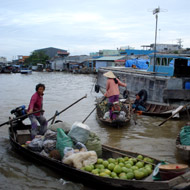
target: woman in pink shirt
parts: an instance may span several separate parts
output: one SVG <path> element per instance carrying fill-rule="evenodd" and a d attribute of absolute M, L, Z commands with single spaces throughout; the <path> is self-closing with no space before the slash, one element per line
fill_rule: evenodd
<path fill-rule="evenodd" d="M 113 73 L 114 72 L 110 71 L 104 74 L 104 76 L 108 78 L 107 80 L 106 87 L 106 93 L 103 95 L 109 99 L 109 102 L 113 104 L 113 103 L 118 101 L 119 99 L 119 93 L 120 95 L 119 86 L 127 87 L 125 86 L 128 86 L 124 83 L 123 83 L 117 78 L 116 77 Z M 115 120 L 116 118 L 116 114 L 113 114 L 111 108 L 110 110 L 110 118 L 111 120 Z"/>
<path fill-rule="evenodd" d="M 47 123 L 46 119 L 42 114 L 41 112 L 37 113 L 36 113 L 29 116 L 29 118 L 31 121 L 31 135 L 32 139 L 37 135 L 42 135 L 46 132 L 47 128 Z M 43 84 L 39 84 L 37 85 L 36 86 L 36 91 L 31 98 L 27 113 L 32 113 L 32 112 L 41 110 L 43 106 L 43 97 L 44 93 L 43 93 L 45 89 L 45 85 Z M 38 129 L 37 122 L 41 123 L 40 124 L 40 129 Z"/>

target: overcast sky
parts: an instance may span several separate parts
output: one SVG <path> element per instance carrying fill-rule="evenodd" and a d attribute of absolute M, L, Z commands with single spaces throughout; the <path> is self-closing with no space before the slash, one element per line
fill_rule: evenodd
<path fill-rule="evenodd" d="M 158 32 L 157 43 L 164 43 L 177 44 L 177 39 L 182 39 L 182 44 L 184 48 L 190 47 L 190 26 L 189 22 L 190 16 L 190 0 L 0 0 L 0 57 L 3 56 L 10 60 L 17 58 L 17 55 L 30 55 L 36 49 L 51 47 L 59 48 L 67 50 L 73 55 L 89 54 L 91 52 L 96 52 L 102 49 L 115 49 L 124 46 L 129 46 L 138 49 L 142 49 L 141 45 L 149 45 L 154 42 L 155 34 L 155 28 L 156 22 L 155 15 L 152 14 L 152 10 L 160 6 L 161 11 L 158 15 Z"/>

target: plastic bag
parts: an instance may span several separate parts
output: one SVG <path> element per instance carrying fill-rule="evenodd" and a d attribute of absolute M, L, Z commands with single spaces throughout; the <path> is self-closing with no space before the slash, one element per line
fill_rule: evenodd
<path fill-rule="evenodd" d="M 73 145 L 73 143 L 70 137 L 66 135 L 63 129 L 59 128 L 57 128 L 57 137 L 56 148 L 60 153 L 62 159 L 64 155 L 64 151 L 65 147 L 72 147 Z"/>
<path fill-rule="evenodd" d="M 49 130 L 50 129 L 53 131 L 57 131 L 57 128 L 62 128 L 66 134 L 67 133 L 69 132 L 71 128 L 71 124 L 70 124 L 66 122 L 59 122 L 54 124 L 53 124 L 49 126 Z"/>
<path fill-rule="evenodd" d="M 75 143 L 80 142 L 84 144 L 85 144 L 89 136 L 90 132 L 90 128 L 86 125 L 82 123 L 78 122 L 75 122 L 72 127 L 68 134 L 68 136 L 72 138 L 72 139 Z"/>
<path fill-rule="evenodd" d="M 76 122 L 72 125 L 71 130 L 75 128 L 76 127 L 81 127 L 82 128 L 90 131 L 90 130 L 89 126 L 83 123 L 79 122 Z"/>
<path fill-rule="evenodd" d="M 126 119 L 126 113 L 123 111 L 121 111 L 118 116 L 117 118 L 118 120 L 125 121 Z"/>
<path fill-rule="evenodd" d="M 98 157 L 101 157 L 102 153 L 102 147 L 101 142 L 99 138 L 95 133 L 91 132 L 89 135 L 89 137 L 85 145 L 86 147 L 89 151 L 92 150 L 93 150 L 97 153 Z"/>
<path fill-rule="evenodd" d="M 49 157 L 49 155 L 44 151 L 46 150 L 43 150 L 39 153 L 43 156 Z"/>
<path fill-rule="evenodd" d="M 75 148 L 79 150 L 80 152 L 81 150 L 82 149 L 84 150 L 82 151 L 87 151 L 87 149 L 85 145 L 80 142 L 76 142 L 78 143 L 75 145 Z"/>
<path fill-rule="evenodd" d="M 56 148 L 56 140 L 46 140 L 43 142 L 43 146 L 46 153 L 48 153 Z"/>
<path fill-rule="evenodd" d="M 97 155 L 95 151 L 89 151 L 85 152 L 80 152 L 75 154 L 75 153 L 66 158 L 62 160 L 62 162 L 69 165 L 74 166 L 74 167 L 79 169 L 87 165 L 94 164 L 97 162 Z"/>
<path fill-rule="evenodd" d="M 49 129 L 48 129 L 44 135 L 45 140 L 56 140 L 57 138 L 57 133 Z"/>
<path fill-rule="evenodd" d="M 103 117 L 103 119 L 106 119 L 104 120 L 109 119 L 110 119 L 110 115 L 109 112 L 106 112 Z"/>
<path fill-rule="evenodd" d="M 65 158 L 73 154 L 74 153 L 74 149 L 70 147 L 65 147 L 64 152 L 64 158 Z"/>
<path fill-rule="evenodd" d="M 43 147 L 43 139 L 41 138 L 34 138 L 28 145 L 27 147 L 32 150 L 34 151 L 38 151 L 38 152 L 42 151 Z"/>

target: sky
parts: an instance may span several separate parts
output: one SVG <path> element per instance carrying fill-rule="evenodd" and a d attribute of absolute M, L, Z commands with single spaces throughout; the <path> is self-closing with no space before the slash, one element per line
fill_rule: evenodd
<path fill-rule="evenodd" d="M 176 44 L 180 38 L 184 49 L 190 47 L 190 26 L 189 22 L 190 16 L 190 0 L 112 0 L 5 0 L 0 0 L 0 57 L 6 57 L 8 61 L 16 59 L 18 55 L 26 56 L 31 54 L 34 50 L 43 48 L 52 47 L 63 49 L 69 51 L 71 55 L 88 55 L 92 52 L 97 52 L 104 49 L 116 49 L 122 47 L 129 47 L 137 49 L 142 49 L 141 45 L 149 45 L 155 42 L 156 17 L 152 14 L 154 9 L 160 7 L 160 14 L 158 12 L 157 43 L 172 44 Z"/>

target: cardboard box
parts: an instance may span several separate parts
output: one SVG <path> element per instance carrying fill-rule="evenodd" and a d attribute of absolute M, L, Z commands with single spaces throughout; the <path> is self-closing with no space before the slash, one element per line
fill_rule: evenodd
<path fill-rule="evenodd" d="M 31 141 L 31 135 L 29 130 L 17 130 L 17 133 L 16 138 L 18 143 L 21 144 L 21 145 L 26 143 L 26 141 Z"/>

